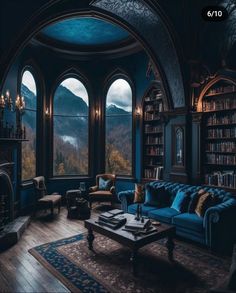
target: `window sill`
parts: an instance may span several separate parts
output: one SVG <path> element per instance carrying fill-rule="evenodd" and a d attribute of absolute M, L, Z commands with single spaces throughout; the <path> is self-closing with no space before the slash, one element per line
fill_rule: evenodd
<path fill-rule="evenodd" d="M 49 181 L 50 182 L 64 180 L 81 180 L 79 181 L 86 180 L 92 180 L 92 177 L 88 176 L 80 176 L 82 177 L 78 176 L 62 176 L 58 177 L 53 177 L 49 178 L 48 182 Z"/>
<path fill-rule="evenodd" d="M 132 177 L 118 176 L 117 175 L 116 180 L 125 181 L 135 182 L 136 180 L 136 178 Z"/>

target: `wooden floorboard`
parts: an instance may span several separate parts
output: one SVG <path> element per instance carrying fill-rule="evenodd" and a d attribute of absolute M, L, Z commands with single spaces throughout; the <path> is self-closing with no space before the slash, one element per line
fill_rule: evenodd
<path fill-rule="evenodd" d="M 72 236 L 87 231 L 84 227 L 83 221 L 77 220 L 67 220 L 67 210 L 62 207 L 60 215 L 55 215 L 53 219 L 47 216 L 47 214 L 42 213 L 37 215 L 36 218 L 32 219 L 26 230 L 17 244 L 5 251 L 0 253 L 0 292 L 69 292 L 69 290 L 56 278 L 39 263 L 28 251 L 29 249 L 39 245 Z M 94 213 L 96 217 L 96 211 Z"/>

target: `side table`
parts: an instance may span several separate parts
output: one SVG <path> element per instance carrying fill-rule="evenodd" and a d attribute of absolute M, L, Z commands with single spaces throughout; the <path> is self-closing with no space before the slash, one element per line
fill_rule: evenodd
<path fill-rule="evenodd" d="M 89 219 L 90 217 L 90 210 L 88 206 L 88 202 L 85 197 L 85 195 L 83 195 L 80 189 L 77 189 L 73 190 L 68 190 L 66 193 L 67 208 L 68 212 L 67 218 L 72 219 Z"/>

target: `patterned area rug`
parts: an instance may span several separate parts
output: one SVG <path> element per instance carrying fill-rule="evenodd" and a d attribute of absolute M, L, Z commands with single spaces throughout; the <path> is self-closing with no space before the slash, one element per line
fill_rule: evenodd
<path fill-rule="evenodd" d="M 163 240 L 148 245 L 139 250 L 138 277 L 134 277 L 131 272 L 130 251 L 121 245 L 101 235 L 95 234 L 94 248 L 94 252 L 88 250 L 86 237 L 82 234 L 75 236 L 39 246 L 34 248 L 29 251 L 33 256 L 53 274 L 73 292 L 124 292 L 129 293 L 133 292 L 142 293 L 152 292 L 163 293 L 175 293 L 206 292 L 220 282 L 227 276 L 230 264 L 230 260 L 224 260 L 194 246 L 178 241 L 175 248 L 174 253 L 175 262 L 172 264 L 168 262 L 167 253 Z"/>

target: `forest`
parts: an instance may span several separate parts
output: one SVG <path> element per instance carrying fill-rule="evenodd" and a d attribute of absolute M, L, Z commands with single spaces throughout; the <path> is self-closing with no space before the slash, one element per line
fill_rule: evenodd
<path fill-rule="evenodd" d="M 60 85 L 56 91 L 54 97 L 54 114 L 52 118 L 54 127 L 53 136 L 53 176 L 74 175 L 88 175 L 89 170 L 88 166 L 89 162 L 88 151 L 89 108 L 82 98 L 77 96 L 64 86 Z M 126 111 L 114 105 L 110 105 L 106 110 L 106 172 L 122 175 L 130 175 L 132 168 L 132 113 Z M 28 142 L 23 143 L 22 150 L 22 180 L 33 178 L 36 174 L 35 168 L 36 158 L 36 96 L 24 85 L 22 85 L 22 95 L 24 96 L 26 104 L 26 110 L 23 119 L 23 124 L 26 129 L 26 135 Z"/>

